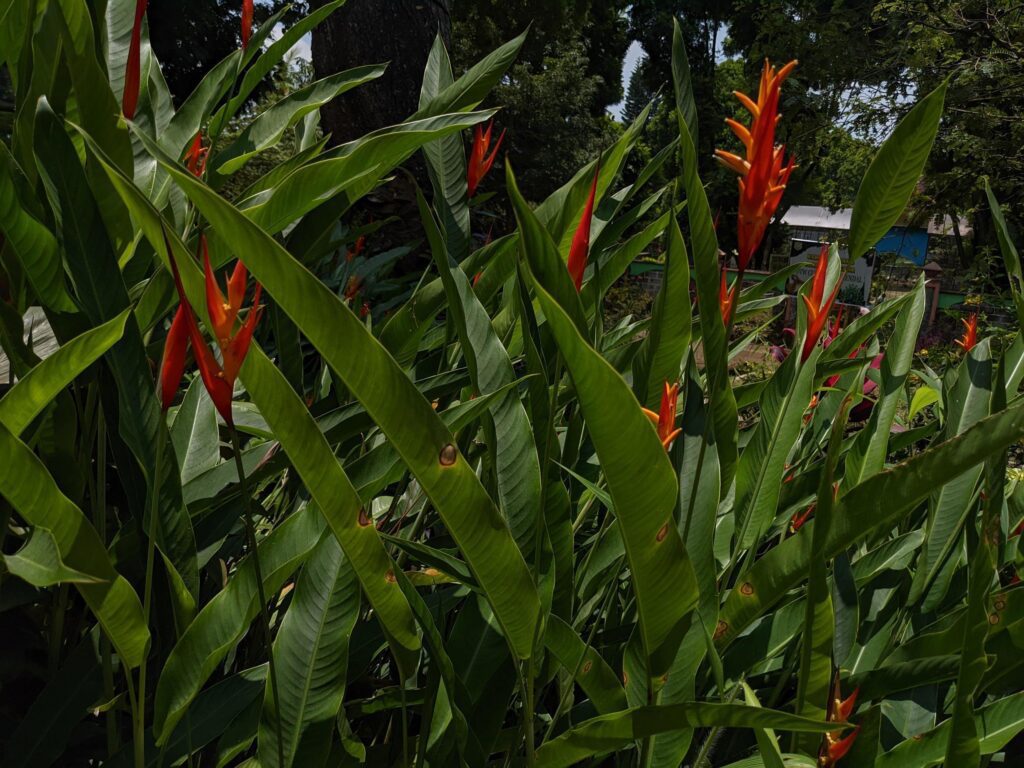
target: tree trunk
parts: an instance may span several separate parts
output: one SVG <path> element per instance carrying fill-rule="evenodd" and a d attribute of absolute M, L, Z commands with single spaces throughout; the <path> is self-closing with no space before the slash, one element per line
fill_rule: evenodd
<path fill-rule="evenodd" d="M 321 112 L 324 131 L 330 133 L 334 144 L 351 141 L 372 130 L 401 122 L 417 110 L 423 72 L 433 40 L 439 31 L 447 45 L 450 38 L 449 0 L 350 0 L 314 30 L 312 37 L 312 56 L 316 77 L 320 78 L 360 65 L 390 62 L 383 76 L 344 95 L 324 106 Z M 327 0 L 311 0 L 310 7 L 323 6 Z"/>

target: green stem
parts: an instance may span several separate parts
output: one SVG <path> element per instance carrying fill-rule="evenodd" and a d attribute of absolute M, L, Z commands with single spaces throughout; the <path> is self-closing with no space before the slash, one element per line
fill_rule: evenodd
<path fill-rule="evenodd" d="M 276 708 L 280 707 L 280 699 L 273 653 L 269 614 L 267 604 L 252 512 L 251 498 L 241 457 L 241 449 L 237 431 L 232 424 L 229 429 L 240 489 L 245 505 L 245 527 L 253 561 L 265 643 L 267 650 L 271 688 Z M 278 768 L 284 767 L 283 734 L 280 711 L 278 710 L 275 718 L 277 741 Z"/>
<path fill-rule="evenodd" d="M 93 510 L 94 524 L 105 547 L 107 543 L 106 524 L 106 427 L 101 406 L 98 406 L 97 414 L 96 447 L 97 456 L 96 461 L 97 472 Z M 114 698 L 114 688 L 112 662 L 112 649 L 109 639 L 104 632 L 100 634 L 100 648 L 105 699 L 109 702 Z M 113 757 L 119 746 L 116 712 L 111 708 L 106 712 L 105 721 L 108 757 Z"/>
<path fill-rule="evenodd" d="M 405 684 L 404 681 L 400 683 L 401 707 L 402 733 L 403 763 L 403 767 L 409 766 L 409 750 L 407 718 L 407 701 Z"/>
<path fill-rule="evenodd" d="M 158 433 L 149 509 L 150 523 L 148 532 L 143 604 L 144 623 L 148 628 L 152 603 L 152 587 L 156 545 L 159 528 L 159 495 L 164 445 L 162 428 Z M 145 706 L 147 675 L 147 657 L 140 664 L 138 695 L 135 703 L 136 713 L 134 720 L 134 752 L 136 768 L 145 768 L 145 742 L 144 738 Z"/>
<path fill-rule="evenodd" d="M 527 766 L 531 768 L 536 764 L 534 724 L 533 720 L 534 704 L 534 684 L 533 655 L 529 659 L 523 662 L 525 673 L 522 683 L 523 687 L 523 724 Z"/>

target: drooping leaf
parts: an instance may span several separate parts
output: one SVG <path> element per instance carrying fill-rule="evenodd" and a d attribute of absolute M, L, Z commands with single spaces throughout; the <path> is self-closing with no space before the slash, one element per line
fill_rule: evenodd
<path fill-rule="evenodd" d="M 258 595 L 252 556 L 243 561 L 222 590 L 207 603 L 183 633 L 171 651 L 160 673 L 155 696 L 153 728 L 158 747 L 167 744 L 176 726 L 206 681 L 246 631 L 250 623 L 259 612 Z M 310 505 L 301 512 L 293 515 L 276 528 L 259 546 L 265 593 L 275 595 L 287 579 L 309 555 L 319 538 L 324 525 L 323 517 Z"/>
<path fill-rule="evenodd" d="M 434 503 L 489 598 L 512 646 L 525 657 L 530 653 L 540 609 L 534 583 L 503 519 L 466 460 L 458 455 L 453 438 L 443 422 L 397 364 L 348 307 L 268 235 L 227 202 L 186 173 L 168 166 L 170 173 L 222 236 L 229 237 L 239 253 L 244 253 L 246 266 L 325 358 L 395 446 Z"/>
<path fill-rule="evenodd" d="M 85 574 L 93 581 L 76 583 L 76 587 L 97 618 L 127 667 L 135 668 L 143 661 L 150 639 L 149 631 L 143 618 L 141 602 L 130 584 L 114 569 L 103 541 L 81 511 L 60 490 L 41 460 L 5 426 L 0 423 L 0 494 L 28 524 L 47 530 L 51 534 L 62 564 L 78 573 Z"/>

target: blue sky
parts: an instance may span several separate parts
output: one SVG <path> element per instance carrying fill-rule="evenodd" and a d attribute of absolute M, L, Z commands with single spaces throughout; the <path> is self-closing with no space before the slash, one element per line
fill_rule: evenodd
<path fill-rule="evenodd" d="M 643 49 L 638 41 L 632 41 L 625 55 L 622 72 L 622 80 L 624 92 L 628 87 L 630 76 L 637 62 L 643 54 Z M 625 99 L 622 101 L 609 107 L 609 112 L 617 119 L 621 120 L 622 116 L 622 111 L 625 104 Z"/>

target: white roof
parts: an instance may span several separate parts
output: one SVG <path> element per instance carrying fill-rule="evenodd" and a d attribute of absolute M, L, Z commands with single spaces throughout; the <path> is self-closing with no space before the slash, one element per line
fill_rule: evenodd
<path fill-rule="evenodd" d="M 852 209 L 842 209 L 832 212 L 827 208 L 815 206 L 791 206 L 782 219 L 783 223 L 796 228 L 842 230 L 849 231 Z"/>

